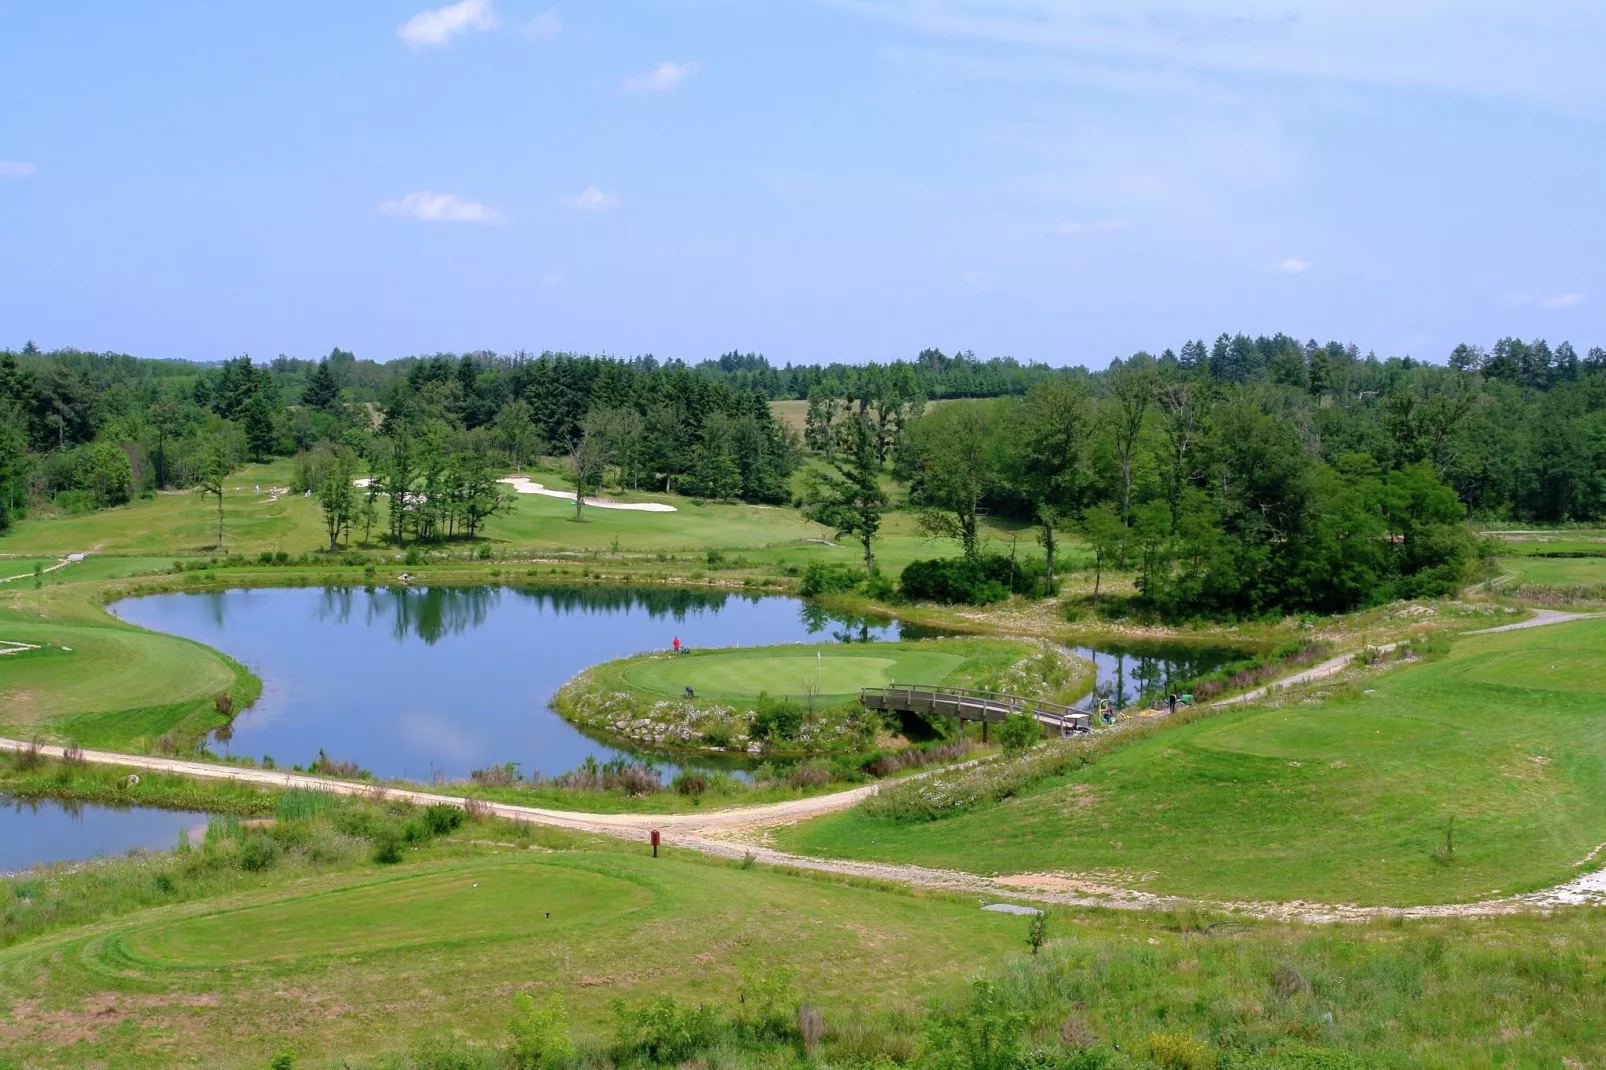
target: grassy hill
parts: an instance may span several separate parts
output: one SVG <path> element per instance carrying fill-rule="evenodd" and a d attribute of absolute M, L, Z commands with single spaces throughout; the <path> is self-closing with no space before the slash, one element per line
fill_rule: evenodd
<path fill-rule="evenodd" d="M 1331 685 L 1323 697 L 1291 697 L 1278 705 L 1221 714 L 1123 747 L 1105 760 L 995 807 L 929 823 L 899 823 L 851 811 L 781 831 L 779 842 L 798 852 L 989 872 L 1071 872 L 1156 892 L 1224 899 L 1279 899 L 1402 904 L 1440 902 L 1527 891 L 1567 879 L 1606 835 L 1600 788 L 1606 781 L 1606 620 L 1459 639 L 1448 657 L 1367 676 L 1354 685 Z M 1454 817 L 1453 858 L 1435 858 Z"/>

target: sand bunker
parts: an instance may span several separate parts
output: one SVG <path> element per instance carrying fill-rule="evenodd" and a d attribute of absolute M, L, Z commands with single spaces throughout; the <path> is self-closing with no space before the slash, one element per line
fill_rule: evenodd
<path fill-rule="evenodd" d="M 624 503 L 588 497 L 584 499 L 584 506 L 599 508 L 663 513 L 677 511 L 676 507 L 667 504 L 651 502 L 635 503 Z M 575 493 L 547 488 L 524 477 L 510 477 L 497 481 L 512 486 L 519 494 L 536 494 L 563 499 L 571 502 L 575 500 Z"/>

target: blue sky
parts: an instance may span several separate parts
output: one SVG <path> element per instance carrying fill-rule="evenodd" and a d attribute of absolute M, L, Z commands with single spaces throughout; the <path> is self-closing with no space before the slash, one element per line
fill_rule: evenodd
<path fill-rule="evenodd" d="M 1596 0 L 1146 0 L 595 0 L 573 5 L 511 0 L 229 3 L 9 0 L 0 22 L 0 340 L 214 361 L 233 354 L 317 356 L 336 344 L 375 359 L 439 350 L 546 348 L 701 359 L 737 347 L 784 361 L 894 359 L 928 346 L 1086 365 L 1227 330 L 1342 338 L 1379 352 L 1440 360 L 1458 340 L 1488 343 L 1503 333 L 1606 345 L 1606 5 Z"/>

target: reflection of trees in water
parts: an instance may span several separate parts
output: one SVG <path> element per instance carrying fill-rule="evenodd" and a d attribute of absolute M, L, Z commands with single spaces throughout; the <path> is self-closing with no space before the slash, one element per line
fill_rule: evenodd
<path fill-rule="evenodd" d="M 204 611 L 205 617 L 216 629 L 221 630 L 225 621 L 228 597 L 233 592 L 223 591 L 196 592 L 190 596 L 200 599 Z"/>
<path fill-rule="evenodd" d="M 763 596 L 664 588 L 555 587 L 520 586 L 508 588 L 515 595 L 561 614 L 580 612 L 614 612 L 644 610 L 650 618 L 670 617 L 682 621 L 690 612 L 719 611 L 733 598 L 742 598 L 756 604 Z"/>
<path fill-rule="evenodd" d="M 1246 652 L 1238 649 L 1177 644 L 1166 644 L 1161 646 L 1108 647 L 1078 651 L 1094 661 L 1099 670 L 1095 693 L 1098 697 L 1106 698 L 1119 708 L 1169 693 L 1173 689 L 1183 688 L 1199 677 L 1213 672 L 1228 663 L 1246 657 Z"/>
<path fill-rule="evenodd" d="M 860 615 L 828 611 L 813 603 L 803 602 L 799 609 L 800 620 L 810 635 L 828 632 L 834 641 L 843 643 L 868 642 L 878 639 L 896 638 L 896 622 L 890 618 Z"/>
<path fill-rule="evenodd" d="M 428 644 L 484 624 L 491 610 L 499 601 L 502 588 L 483 586 L 469 587 L 436 587 L 418 588 L 394 587 L 374 588 L 366 594 L 366 624 L 388 621 L 393 638 L 400 642 L 414 634 Z M 340 601 L 337 597 L 332 603 L 335 613 L 340 612 Z"/>
<path fill-rule="evenodd" d="M 85 804 L 79 799 L 47 799 L 28 797 L 16 797 L 0 796 L 0 802 L 8 802 L 12 804 L 13 811 L 21 816 L 25 811 L 30 815 L 36 815 L 42 810 L 49 811 L 58 809 L 75 820 L 81 819 L 85 810 Z M 110 807 L 119 810 L 127 810 L 127 807 Z"/>
<path fill-rule="evenodd" d="M 316 619 L 321 622 L 347 623 L 351 616 L 357 589 L 347 586 L 324 586 L 321 591 L 321 598 L 315 609 Z"/>

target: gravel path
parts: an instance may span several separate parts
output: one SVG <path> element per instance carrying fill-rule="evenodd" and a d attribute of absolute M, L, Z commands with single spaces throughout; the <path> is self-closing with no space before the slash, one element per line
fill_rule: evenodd
<path fill-rule="evenodd" d="M 1515 623 L 1463 633 L 1469 635 L 1491 634 L 1571 622 L 1577 620 L 1582 620 L 1606 617 L 1606 613 L 1585 613 L 1538 609 L 1533 617 Z"/>
<path fill-rule="evenodd" d="M 762 842 L 767 829 L 851 807 L 878 788 L 871 785 L 837 793 L 752 807 L 669 815 L 580 813 L 473 800 L 475 808 L 509 820 L 640 841 L 659 828 L 665 843 L 728 859 L 750 855 L 763 864 L 872 879 L 912 886 L 1083 907 L 1154 910 L 1200 908 L 1274 920 L 1329 922 L 1396 916 L 1409 918 L 1500 915 L 1580 904 L 1606 905 L 1606 870 L 1593 872 L 1539 893 L 1471 903 L 1399 908 L 1292 902 L 1193 900 L 1104 885 L 1066 874 L 1022 874 L 994 877 L 916 866 L 801 856 L 773 849 Z M 421 804 L 469 805 L 465 798 L 393 787 L 361 784 L 309 775 L 86 750 L 84 761 L 218 780 L 232 780 L 281 789 L 295 787 L 341 794 L 393 798 Z M 0 738 L 0 750 L 24 750 L 31 744 Z M 40 753 L 60 759 L 63 747 L 40 745 Z M 1604 848 L 1604 843 L 1578 865 L 1594 862 Z"/>

